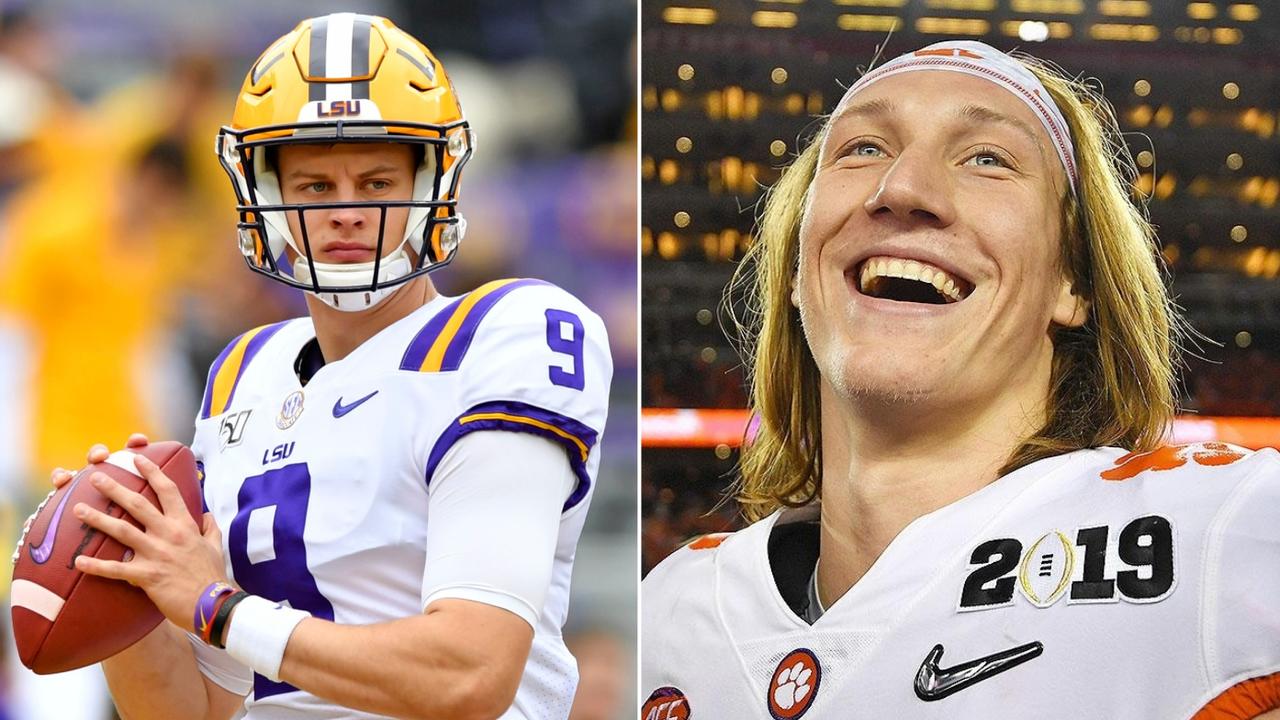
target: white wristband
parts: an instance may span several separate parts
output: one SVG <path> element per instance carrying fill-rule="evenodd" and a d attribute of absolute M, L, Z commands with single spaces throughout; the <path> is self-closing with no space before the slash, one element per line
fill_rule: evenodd
<path fill-rule="evenodd" d="M 293 631 L 302 620 L 310 617 L 310 613 L 290 608 L 258 596 L 250 595 L 238 604 L 233 610 L 226 636 L 225 647 L 230 655 L 256 672 L 274 682 L 279 682 L 279 672 L 286 646 Z"/>

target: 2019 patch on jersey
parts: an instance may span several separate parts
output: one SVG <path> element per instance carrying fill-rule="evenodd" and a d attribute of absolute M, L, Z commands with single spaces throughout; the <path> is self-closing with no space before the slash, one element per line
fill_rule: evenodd
<path fill-rule="evenodd" d="M 1066 595 L 1068 604 L 1124 601 L 1135 603 L 1157 602 L 1169 596 L 1176 584 L 1173 524 L 1161 515 L 1145 515 L 1125 524 L 1117 531 L 1107 524 L 1076 529 L 1073 542 L 1066 533 L 1056 530 L 1044 533 L 1024 550 L 1022 542 L 1015 538 L 1001 538 L 984 541 L 975 547 L 970 557 L 970 570 L 963 584 L 957 609 L 962 612 L 1012 606 L 1018 592 L 1036 607 L 1047 608 Z"/>

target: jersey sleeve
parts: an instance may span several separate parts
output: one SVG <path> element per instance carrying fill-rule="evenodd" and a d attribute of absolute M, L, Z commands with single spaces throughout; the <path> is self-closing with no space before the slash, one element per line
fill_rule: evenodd
<path fill-rule="evenodd" d="M 414 340 L 401 367 L 426 372 L 458 372 L 457 416 L 428 449 L 426 477 L 429 486 L 435 469 L 453 444 L 471 432 L 486 430 L 528 433 L 547 438 L 565 449 L 578 482 L 563 506 L 567 512 L 587 496 L 600 459 L 597 446 L 605 425 L 612 366 L 606 330 L 602 319 L 569 293 L 551 284 L 535 280 L 505 280 L 492 282 L 467 295 L 439 315 L 438 328 L 429 327 Z"/>
<path fill-rule="evenodd" d="M 536 628 L 550 587 L 560 529 L 562 503 L 577 482 L 559 447 L 541 438 L 523 434 L 476 433 L 456 443 L 445 456 L 430 487 L 430 505 L 422 599 L 424 609 L 437 599 L 452 598 L 479 602 L 511 611 Z"/>
<path fill-rule="evenodd" d="M 1251 703 L 1266 711 L 1280 706 L 1280 454 L 1270 449 L 1258 452 L 1251 458 L 1254 469 L 1227 498 L 1211 525 L 1206 553 L 1204 605 L 1203 610 L 1206 669 L 1215 692 L 1222 691 L 1215 702 L 1231 704 Z"/>

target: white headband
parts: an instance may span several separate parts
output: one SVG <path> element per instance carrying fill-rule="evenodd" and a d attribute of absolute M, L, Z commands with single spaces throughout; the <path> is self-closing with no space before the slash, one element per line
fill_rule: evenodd
<path fill-rule="evenodd" d="M 948 71 L 961 73 L 985 79 L 1007 90 L 1025 103 L 1040 120 L 1052 141 L 1054 148 L 1070 179 L 1073 193 L 1078 182 L 1078 175 L 1073 146 L 1067 122 L 1051 96 L 1036 76 L 1018 60 L 984 43 L 964 40 L 955 40 L 936 43 L 911 53 L 904 54 L 865 74 L 846 92 L 837 107 L 836 114 L 848 104 L 852 97 L 878 80 L 902 73 L 925 70 Z"/>

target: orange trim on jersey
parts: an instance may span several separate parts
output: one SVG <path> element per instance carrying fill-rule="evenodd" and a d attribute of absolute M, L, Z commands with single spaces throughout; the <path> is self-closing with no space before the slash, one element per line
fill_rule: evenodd
<path fill-rule="evenodd" d="M 688 545 L 691 550 L 715 549 L 720 545 L 729 537 L 730 533 L 719 533 L 704 535 Z"/>
<path fill-rule="evenodd" d="M 1147 470 L 1159 471 L 1176 469 L 1186 464 L 1190 459 L 1203 466 L 1216 466 L 1229 464 L 1246 457 L 1245 453 L 1225 443 L 1219 442 L 1202 443 L 1182 445 L 1166 445 L 1145 453 L 1129 453 L 1115 460 L 1115 467 L 1101 473 L 1101 478 L 1105 480 L 1117 481 L 1130 479 Z"/>
<path fill-rule="evenodd" d="M 525 424 L 549 431 L 572 442 L 579 450 L 583 463 L 588 459 L 589 449 L 583 441 L 570 433 L 549 423 L 526 417 L 496 412 L 479 413 L 463 416 L 458 419 L 459 424 L 464 425 L 469 422 L 484 420 L 500 420 Z"/>
<path fill-rule="evenodd" d="M 507 285 L 517 281 L 517 279 L 504 279 L 490 282 L 478 288 L 469 294 L 455 310 L 427 353 L 419 370 L 425 372 L 440 372 L 446 351 L 473 307 L 483 298 L 493 292 Z"/>
<path fill-rule="evenodd" d="M 1232 686 L 1216 697 L 1196 713 L 1190 720 L 1248 720 L 1274 709 L 1280 708 L 1280 672 L 1243 681 Z"/>

